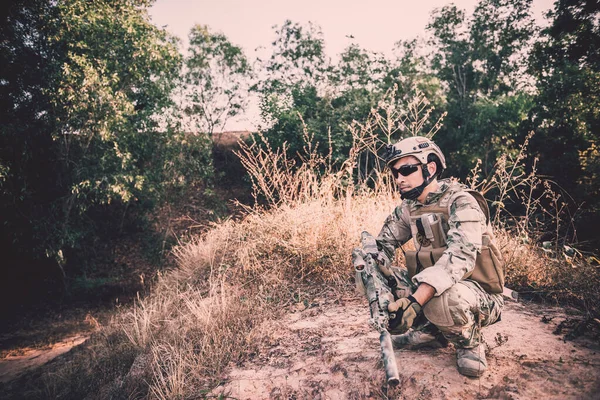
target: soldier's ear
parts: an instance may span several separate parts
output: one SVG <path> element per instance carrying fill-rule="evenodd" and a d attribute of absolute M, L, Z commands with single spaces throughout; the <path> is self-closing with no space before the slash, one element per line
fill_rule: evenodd
<path fill-rule="evenodd" d="M 427 163 L 427 166 L 426 166 L 429 172 L 429 176 L 434 176 L 437 171 L 437 164 L 433 161 L 431 161 Z"/>

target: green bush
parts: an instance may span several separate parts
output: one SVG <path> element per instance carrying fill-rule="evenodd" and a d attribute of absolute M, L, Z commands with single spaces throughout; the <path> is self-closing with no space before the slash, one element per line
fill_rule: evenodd
<path fill-rule="evenodd" d="M 3 275 L 19 280 L 28 275 L 54 280 L 58 277 L 65 281 L 66 263 L 75 251 L 96 246 L 95 239 L 103 232 L 116 232 L 121 228 L 127 212 L 135 206 L 140 215 L 162 201 L 175 195 L 192 182 L 209 180 L 213 175 L 210 141 L 203 135 L 184 134 L 174 121 L 179 120 L 171 96 L 180 79 L 181 57 L 176 46 L 176 40 L 150 22 L 145 1 L 34 0 L 10 2 L 2 16 L 2 28 L 0 86 L 2 112 L 0 118 L 0 218 L 3 224 L 0 243 L 6 251 L 3 264 Z M 12 288 L 13 279 L 4 279 L 3 283 Z M 11 299 L 13 292 L 4 293 Z"/>

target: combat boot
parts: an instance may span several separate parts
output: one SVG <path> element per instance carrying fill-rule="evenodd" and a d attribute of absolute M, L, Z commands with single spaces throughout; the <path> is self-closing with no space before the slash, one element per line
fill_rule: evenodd
<path fill-rule="evenodd" d="M 457 348 L 457 364 L 459 373 L 466 376 L 473 377 L 478 377 L 482 375 L 487 368 L 487 363 L 485 353 L 485 345 L 480 344 L 472 349 L 461 348 Z"/>
<path fill-rule="evenodd" d="M 409 329 L 406 333 L 399 335 L 393 335 L 392 338 L 393 347 L 396 349 L 405 349 L 414 350 L 425 347 L 434 348 L 438 348 L 447 347 L 448 343 L 447 339 L 440 333 L 434 334 L 426 332 Z"/>

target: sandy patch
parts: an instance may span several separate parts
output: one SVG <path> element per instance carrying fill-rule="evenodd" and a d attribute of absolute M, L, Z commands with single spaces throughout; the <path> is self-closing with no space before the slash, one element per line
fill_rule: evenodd
<path fill-rule="evenodd" d="M 386 387 L 380 356 L 378 334 L 368 326 L 368 310 L 363 300 L 357 297 L 338 301 L 327 301 L 305 310 L 292 313 L 273 325 L 271 347 L 253 360 L 230 370 L 226 384 L 215 389 L 214 394 L 226 394 L 238 399 L 289 398 L 346 399 L 380 398 L 415 399 L 473 399 L 477 398 L 524 399 L 538 398 L 553 399 L 591 399 L 600 397 L 600 351 L 594 343 L 581 338 L 574 341 L 565 341 L 564 336 L 553 333 L 561 322 L 569 318 L 562 309 L 510 302 L 506 305 L 501 322 L 484 329 L 484 337 L 490 349 L 487 356 L 489 369 L 479 380 L 459 375 L 456 369 L 455 351 L 453 347 L 413 351 L 398 349 L 395 353 L 401 376 L 401 384 L 392 390 Z"/>

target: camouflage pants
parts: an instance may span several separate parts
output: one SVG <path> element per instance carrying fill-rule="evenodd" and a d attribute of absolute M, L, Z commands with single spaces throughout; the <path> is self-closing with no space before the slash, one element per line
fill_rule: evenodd
<path fill-rule="evenodd" d="M 481 328 L 492 324 L 498 321 L 504 304 L 503 294 L 490 294 L 484 291 L 478 283 L 470 280 L 464 280 L 458 282 L 439 296 L 432 298 L 423 308 L 423 317 L 418 319 L 412 329 L 435 333 L 438 329 L 451 343 L 460 348 L 472 348 L 478 345 L 481 339 Z M 416 291 L 417 287 L 410 279 L 407 270 L 403 268 L 392 268 L 399 281 L 397 293 L 399 297 L 407 297 Z"/>

